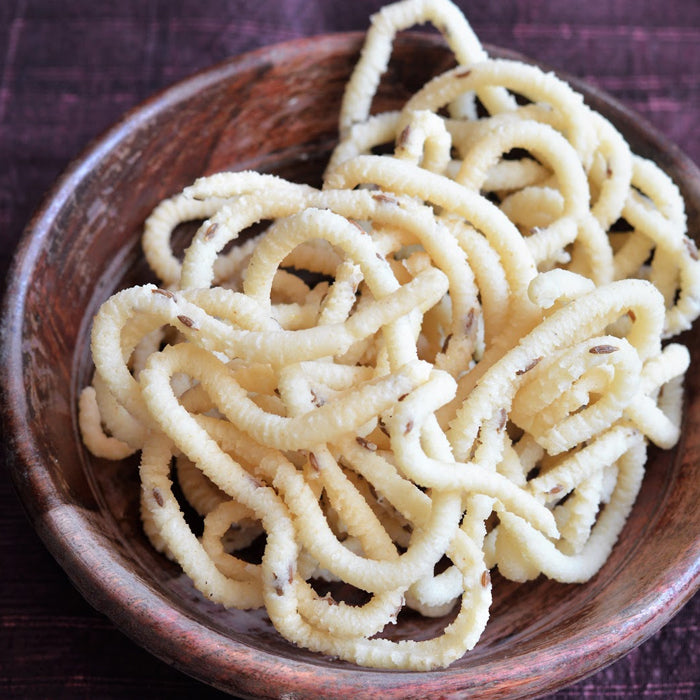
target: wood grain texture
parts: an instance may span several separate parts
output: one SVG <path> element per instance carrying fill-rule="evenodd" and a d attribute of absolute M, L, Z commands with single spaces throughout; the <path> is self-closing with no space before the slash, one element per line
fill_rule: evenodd
<path fill-rule="evenodd" d="M 198 176 L 228 168 L 253 168 L 277 173 L 294 180 L 316 183 L 333 143 L 341 90 L 360 49 L 358 34 L 281 45 L 226 62 L 156 96 L 117 125 L 69 168 L 38 212 L 20 244 L 3 310 L 2 371 L 5 453 L 15 484 L 37 532 L 86 598 L 140 644 L 187 673 L 224 690 L 246 696 L 274 697 L 285 691 L 309 698 L 351 693 L 357 697 L 460 697 L 469 690 L 483 697 L 523 697 L 551 691 L 606 665 L 656 631 L 697 589 L 700 578 L 700 514 L 697 509 L 700 405 L 698 372 L 690 374 L 684 440 L 674 453 L 653 452 L 643 490 L 622 538 L 605 568 L 586 586 L 565 586 L 541 580 L 521 587 L 498 581 L 492 621 L 477 649 L 445 671 L 418 674 L 371 672 L 293 648 L 275 633 L 262 613 L 226 612 L 202 599 L 176 568 L 152 551 L 138 529 L 135 463 L 106 463 L 91 458 L 79 444 L 75 413 L 77 393 L 88 377 L 87 337 L 90 319 L 100 302 L 121 285 L 144 278 L 137 242 L 144 218 L 161 198 L 179 190 Z M 615 121 L 640 153 L 656 158 L 679 183 L 688 203 L 690 229 L 696 236 L 700 228 L 700 174 L 691 162 L 632 114 L 589 88 L 586 97 Z M 436 39 L 412 36 L 401 40 L 378 107 L 396 106 L 431 75 L 450 65 L 450 56 Z M 697 363 L 700 343 L 695 331 L 686 338 Z"/>

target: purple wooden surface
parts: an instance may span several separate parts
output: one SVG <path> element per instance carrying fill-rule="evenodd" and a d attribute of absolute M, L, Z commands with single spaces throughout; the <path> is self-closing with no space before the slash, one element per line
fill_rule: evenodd
<path fill-rule="evenodd" d="M 265 44 L 318 33 L 366 28 L 368 15 L 383 3 L 376 0 L 256 0 L 122 0 L 116 4 L 87 0 L 1 0 L 0 13 L 0 280 L 4 277 L 20 232 L 46 191 L 72 157 L 127 110 L 158 89 L 219 60 Z M 595 84 L 631 106 L 700 164 L 700 3 L 695 0 L 589 0 L 581 4 L 564 0 L 503 0 L 491 3 L 462 3 L 481 40 L 514 49 Z M 51 698 L 217 697 L 221 694 L 181 675 L 130 642 L 80 597 L 32 531 L 3 470 L 0 481 L 0 697 Z M 698 667 L 700 596 L 696 596 L 663 630 L 625 658 L 552 698 L 650 698 L 699 697 L 700 671 Z"/>

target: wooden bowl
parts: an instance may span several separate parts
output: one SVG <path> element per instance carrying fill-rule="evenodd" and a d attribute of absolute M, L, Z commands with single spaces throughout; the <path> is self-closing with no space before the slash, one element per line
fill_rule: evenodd
<path fill-rule="evenodd" d="M 255 168 L 316 185 L 336 137 L 336 122 L 343 86 L 359 53 L 361 35 L 349 34 L 302 40 L 259 50 L 203 72 L 159 94 L 129 114 L 71 166 L 30 223 L 17 252 L 3 308 L 1 364 L 6 457 L 18 491 L 36 530 L 82 594 L 136 642 L 186 673 L 228 692 L 245 696 L 317 698 L 331 696 L 400 698 L 451 697 L 476 692 L 484 699 L 542 694 L 573 682 L 615 660 L 658 630 L 694 593 L 700 580 L 700 454 L 700 372 L 689 372 L 683 438 L 674 452 L 652 451 L 642 492 L 611 558 L 597 576 L 585 585 L 567 586 L 540 579 L 520 586 L 497 579 L 491 621 L 477 648 L 445 670 L 421 673 L 368 670 L 293 647 L 276 633 L 263 612 L 226 611 L 204 600 L 177 567 L 153 551 L 140 530 L 137 509 L 138 484 L 134 461 L 106 462 L 91 457 L 81 444 L 76 423 L 77 394 L 90 375 L 88 340 L 90 321 L 99 304 L 117 288 L 146 278 L 138 241 L 144 219 L 157 202 L 203 175 L 226 169 Z M 612 119 L 640 154 L 654 158 L 677 182 L 686 198 L 691 233 L 700 231 L 700 173 L 686 157 L 626 109 L 595 90 L 576 83 L 591 104 Z M 401 38 L 375 106 L 380 109 L 396 108 L 428 78 L 452 65 L 451 55 L 438 38 L 416 34 Z M 700 335 L 696 330 L 684 337 L 698 363 Z M 436 623 L 426 619 L 415 632 L 430 633 Z"/>

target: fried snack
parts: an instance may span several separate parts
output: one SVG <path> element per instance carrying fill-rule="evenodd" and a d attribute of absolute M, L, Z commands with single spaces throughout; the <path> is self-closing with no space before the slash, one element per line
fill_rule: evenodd
<path fill-rule="evenodd" d="M 544 575 L 565 583 L 586 581 L 605 564 L 641 486 L 648 442 L 670 449 L 680 436 L 683 376 L 690 360 L 685 346 L 667 340 L 689 327 L 700 311 L 700 264 L 694 242 L 687 235 L 682 197 L 660 168 L 632 153 L 619 132 L 558 77 L 521 62 L 489 58 L 460 12 L 448 0 L 403 0 L 376 14 L 357 65 L 348 83 L 339 119 L 340 140 L 329 162 L 321 190 L 248 171 L 205 176 L 157 207 L 144 226 L 143 251 L 159 282 L 121 290 L 103 304 L 93 322 L 94 380 L 80 398 L 80 423 L 86 447 L 97 456 L 120 459 L 140 450 L 141 506 L 145 533 L 157 549 L 177 562 L 203 595 L 223 605 L 244 609 L 264 606 L 277 631 L 299 646 L 371 667 L 424 670 L 447 666 L 477 644 L 489 617 L 492 568 L 518 582 Z M 421 88 L 399 112 L 371 114 L 372 102 L 398 30 L 429 20 L 444 34 L 459 64 Z M 387 634 L 406 608 L 428 617 L 453 616 L 440 635 L 423 641 Z M 182 260 L 172 251 L 172 231 L 186 220 L 200 223 Z M 201 517 L 202 535 L 196 537 L 183 513 L 184 501 Z M 239 244 L 248 228 L 264 219 L 268 228 Z M 373 147 L 393 143 L 391 155 L 372 155 Z M 344 600 L 339 591 L 354 589 L 357 601 Z M 262 555 L 255 561 L 246 552 L 257 545 Z"/>

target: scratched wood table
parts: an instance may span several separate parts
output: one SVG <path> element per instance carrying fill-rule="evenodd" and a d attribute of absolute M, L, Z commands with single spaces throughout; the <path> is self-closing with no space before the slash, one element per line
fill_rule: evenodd
<path fill-rule="evenodd" d="M 223 59 L 266 44 L 332 31 L 365 30 L 368 16 L 383 3 L 372 0 L 258 0 L 254 4 L 235 0 L 123 0 L 116 4 L 86 0 L 3 0 L 0 4 L 0 275 L 3 280 L 23 227 L 49 187 L 76 154 L 131 107 L 162 87 Z M 700 162 L 700 3 L 694 0 L 594 0 L 578 4 L 566 0 L 503 0 L 491 3 L 461 3 L 481 40 L 518 51 L 602 88 L 639 113 L 684 150 L 696 163 Z M 134 644 L 83 600 L 33 532 L 5 472 L 0 470 L 0 697 L 35 698 L 216 698 L 222 694 L 174 670 Z M 623 659 L 551 698 L 670 698 L 700 696 L 699 636 L 700 596 L 696 596 L 666 627 Z"/>

